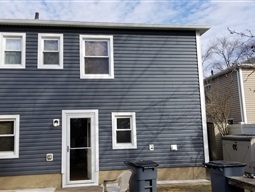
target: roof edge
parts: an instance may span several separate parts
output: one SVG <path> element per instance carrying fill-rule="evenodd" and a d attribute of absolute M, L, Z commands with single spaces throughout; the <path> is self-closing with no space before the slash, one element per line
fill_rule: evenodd
<path fill-rule="evenodd" d="M 232 72 L 232 71 L 237 70 L 241 68 L 242 69 L 251 69 L 255 70 L 255 64 L 238 64 L 240 65 L 236 65 L 228 68 L 215 74 L 215 75 L 210 76 L 204 79 L 204 81 L 209 81 L 216 78 L 221 76 L 227 73 Z"/>
<path fill-rule="evenodd" d="M 130 23 L 120 23 L 98 22 L 94 22 L 72 21 L 68 21 L 46 20 L 39 20 L 35 19 L 33 20 L 17 19 L 19 20 L 13 19 L 3 19 L 1 20 L 0 21 L 0 25 L 6 25 L 27 26 L 43 26 L 64 27 L 79 27 L 88 28 L 92 27 L 97 28 L 102 28 L 123 29 L 137 29 L 164 30 L 181 30 L 192 31 L 192 30 L 200 32 L 201 35 L 207 31 L 211 27 L 204 25 L 181 25 L 175 24 L 177 25 L 163 24 L 152 24 Z"/>

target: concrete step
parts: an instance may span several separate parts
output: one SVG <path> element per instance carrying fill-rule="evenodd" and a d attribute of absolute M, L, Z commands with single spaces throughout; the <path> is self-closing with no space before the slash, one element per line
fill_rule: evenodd
<path fill-rule="evenodd" d="M 95 186 L 91 187 L 80 187 L 64 188 L 58 188 L 54 191 L 57 192 L 102 192 L 103 190 L 103 188 L 99 186 Z"/>

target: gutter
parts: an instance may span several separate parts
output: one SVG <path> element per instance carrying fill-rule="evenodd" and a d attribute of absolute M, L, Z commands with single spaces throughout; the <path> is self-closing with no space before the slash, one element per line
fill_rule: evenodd
<path fill-rule="evenodd" d="M 239 65 L 235 65 L 224 70 L 219 72 L 214 75 L 212 75 L 204 79 L 204 81 L 209 81 L 219 77 L 223 75 L 236 70 L 237 72 L 240 69 L 255 69 L 255 64 L 237 64 Z"/>
<path fill-rule="evenodd" d="M 3 19 L 5 20 L 0 20 L 0 25 L 11 26 L 38 26 L 59 27 L 67 27 L 88 28 L 93 28 L 114 29 L 122 29 L 151 30 L 164 30 L 168 31 L 172 30 L 181 31 L 196 31 L 200 33 L 201 35 L 211 28 L 209 26 L 199 25 L 181 25 L 159 24 L 152 24 L 130 23 L 121 23 L 99 22 L 93 22 L 71 21 L 67 21 L 45 20 L 41 20 L 37 19 L 33 20 L 25 20 Z"/>
<path fill-rule="evenodd" d="M 247 123 L 247 115 L 246 110 L 245 97 L 244 90 L 243 77 L 242 68 L 239 68 L 237 72 L 238 89 L 239 95 L 240 108 L 242 123 L 243 121 L 246 125 Z"/>

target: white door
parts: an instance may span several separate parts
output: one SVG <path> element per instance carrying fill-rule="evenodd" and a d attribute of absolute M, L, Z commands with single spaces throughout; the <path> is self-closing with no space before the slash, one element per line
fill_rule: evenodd
<path fill-rule="evenodd" d="M 98 110 L 63 110 L 62 113 L 62 187 L 68 187 L 87 186 L 98 185 Z"/>

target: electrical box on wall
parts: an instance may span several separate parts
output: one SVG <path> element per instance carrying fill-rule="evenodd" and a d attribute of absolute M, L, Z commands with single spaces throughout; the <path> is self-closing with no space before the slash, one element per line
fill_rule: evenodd
<path fill-rule="evenodd" d="M 47 155 L 46 153 L 46 161 L 53 161 L 53 154 L 52 153 L 48 153 Z"/>
<path fill-rule="evenodd" d="M 177 145 L 175 144 L 176 145 L 171 145 L 170 149 L 172 150 L 170 151 L 177 151 L 178 149 Z"/>
<path fill-rule="evenodd" d="M 56 127 L 60 126 L 60 119 L 53 119 L 53 123 L 52 121 L 54 127 Z"/>
<path fill-rule="evenodd" d="M 154 144 L 149 144 L 149 149 L 150 151 L 154 151 Z"/>

